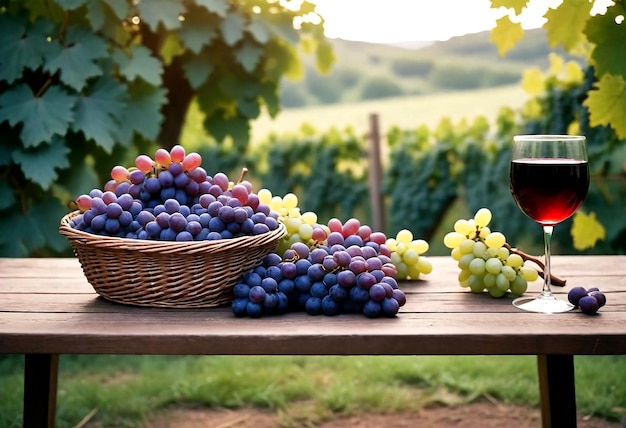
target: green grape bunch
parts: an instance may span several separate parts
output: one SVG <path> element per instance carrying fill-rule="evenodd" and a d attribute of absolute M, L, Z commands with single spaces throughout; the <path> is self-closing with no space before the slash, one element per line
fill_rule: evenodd
<path fill-rule="evenodd" d="M 277 251 L 281 254 L 288 249 L 295 243 L 301 242 L 312 248 L 326 241 L 330 231 L 327 226 L 318 223 L 318 218 L 316 213 L 310 211 L 302 212 L 298 205 L 298 199 L 296 195 L 292 193 L 288 193 L 282 196 L 273 195 L 270 190 L 265 188 L 259 190 L 258 194 L 260 202 L 266 204 L 278 213 L 280 221 L 286 226 L 287 233 L 279 242 Z"/>
<path fill-rule="evenodd" d="M 492 218 L 492 212 L 486 208 L 480 208 L 472 219 L 459 219 L 454 226 L 454 231 L 447 233 L 444 237 L 443 244 L 450 249 L 452 258 L 457 261 L 460 272 L 458 276 L 459 284 L 463 287 L 467 287 L 474 293 L 481 293 L 486 290 L 492 297 L 502 297 L 509 292 L 516 296 L 522 296 L 527 289 L 528 283 L 538 279 L 539 273 L 536 269 L 526 266 L 524 258 L 520 255 L 511 251 L 506 242 L 506 238 L 502 233 L 491 231 L 488 226 Z"/>

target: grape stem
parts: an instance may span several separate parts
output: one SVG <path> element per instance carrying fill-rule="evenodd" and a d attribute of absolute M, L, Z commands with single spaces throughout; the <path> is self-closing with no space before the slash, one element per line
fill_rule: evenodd
<path fill-rule="evenodd" d="M 245 176 L 248 171 L 248 168 L 244 167 L 243 167 L 239 178 L 237 182 L 237 183 L 241 183 L 244 179 Z"/>
<path fill-rule="evenodd" d="M 528 254 L 516 248 L 511 247 L 507 242 L 503 245 L 512 253 L 521 256 L 523 260 L 532 262 L 538 265 L 542 269 L 538 271 L 541 278 L 544 278 L 544 274 L 543 269 L 545 269 L 544 263 L 536 257 Z M 561 286 L 561 287 L 566 285 L 566 280 L 558 277 L 550 273 L 550 284 L 557 286 Z"/>

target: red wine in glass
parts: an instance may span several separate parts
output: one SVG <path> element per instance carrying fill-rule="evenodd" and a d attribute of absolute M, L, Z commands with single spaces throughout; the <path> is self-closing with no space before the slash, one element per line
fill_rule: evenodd
<path fill-rule="evenodd" d="M 511 161 L 510 174 L 510 186 L 513 197 L 520 209 L 530 218 L 543 225 L 556 225 L 573 215 L 582 204 L 587 194 L 589 183 L 588 161 L 573 159 L 522 158 Z"/>
<path fill-rule="evenodd" d="M 521 211 L 540 225 L 543 229 L 545 250 L 544 284 L 542 293 L 536 297 L 523 296 L 513 300 L 513 305 L 521 309 L 534 312 L 551 313 L 565 312 L 574 308 L 569 302 L 558 298 L 552 294 L 550 284 L 550 245 L 554 226 L 572 216 L 582 204 L 587 194 L 589 183 L 589 171 L 587 157 L 586 138 L 582 136 L 554 135 L 519 135 L 514 138 L 510 169 L 510 189 L 513 197 Z"/>

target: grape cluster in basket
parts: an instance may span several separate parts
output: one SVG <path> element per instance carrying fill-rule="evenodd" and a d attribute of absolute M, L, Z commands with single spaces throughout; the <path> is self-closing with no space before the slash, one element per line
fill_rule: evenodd
<path fill-rule="evenodd" d="M 134 239 L 172 241 L 192 241 L 226 239 L 267 233 L 279 227 L 278 214 L 270 209 L 268 205 L 260 202 L 257 194 L 253 192 L 251 184 L 242 177 L 238 183 L 232 183 L 226 174 L 219 172 L 210 177 L 201 166 L 202 160 L 198 153 L 186 153 L 182 146 L 178 145 L 169 150 L 157 149 L 153 159 L 146 155 L 140 155 L 136 158 L 134 167 L 115 166 L 111 171 L 111 180 L 106 183 L 103 190 L 95 189 L 88 194 L 81 195 L 76 200 L 80 213 L 71 219 L 70 226 L 76 229 L 95 234 Z"/>

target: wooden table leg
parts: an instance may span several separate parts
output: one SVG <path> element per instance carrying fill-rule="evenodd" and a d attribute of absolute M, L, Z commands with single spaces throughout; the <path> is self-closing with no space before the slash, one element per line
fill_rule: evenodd
<path fill-rule="evenodd" d="M 572 355 L 538 355 L 538 369 L 542 419 L 542 425 L 545 428 L 558 427 L 576 427 L 577 423 L 575 387 L 574 359 Z"/>
<path fill-rule="evenodd" d="M 46 427 L 51 428 L 55 426 L 56 406 L 57 384 L 58 366 L 59 356 L 55 354 L 25 354 L 23 422 L 23 428 L 36 427 Z"/>

